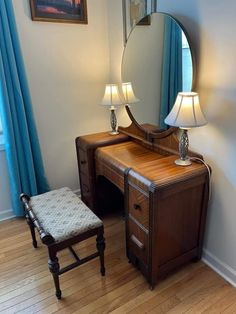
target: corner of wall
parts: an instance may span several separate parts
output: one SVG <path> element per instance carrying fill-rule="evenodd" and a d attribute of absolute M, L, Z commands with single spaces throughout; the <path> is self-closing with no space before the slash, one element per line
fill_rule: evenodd
<path fill-rule="evenodd" d="M 223 262 L 214 255 L 211 253 L 206 249 L 205 250 L 204 248 L 203 253 L 202 261 L 206 264 L 221 276 L 227 281 L 235 287 L 236 287 L 236 271 L 228 265 L 227 264 Z"/>

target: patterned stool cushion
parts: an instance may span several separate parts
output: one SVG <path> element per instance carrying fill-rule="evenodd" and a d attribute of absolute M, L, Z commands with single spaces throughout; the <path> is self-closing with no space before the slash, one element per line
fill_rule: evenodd
<path fill-rule="evenodd" d="M 60 189 L 52 191 L 39 195 L 31 197 L 30 202 L 32 208 L 40 223 L 44 230 L 52 235 L 56 242 L 59 242 L 80 234 L 92 229 L 102 226 L 103 224 L 101 220 L 79 199 L 77 195 L 72 192 L 69 188 L 65 187 Z"/>

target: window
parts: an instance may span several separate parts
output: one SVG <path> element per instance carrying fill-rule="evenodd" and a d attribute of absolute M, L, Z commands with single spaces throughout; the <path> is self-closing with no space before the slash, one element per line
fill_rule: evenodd
<path fill-rule="evenodd" d="M 193 76 L 192 69 L 192 60 L 191 53 L 190 49 L 189 44 L 186 37 L 184 33 L 182 31 L 182 59 L 183 83 L 183 91 L 191 91 L 192 87 L 192 74 Z"/>

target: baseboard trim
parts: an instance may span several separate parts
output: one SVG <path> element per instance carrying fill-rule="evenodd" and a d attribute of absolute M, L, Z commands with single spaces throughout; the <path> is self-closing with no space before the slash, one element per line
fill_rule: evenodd
<path fill-rule="evenodd" d="M 202 261 L 215 271 L 227 281 L 235 287 L 236 287 L 236 271 L 228 265 L 227 264 L 223 262 L 214 255 L 207 250 L 205 249 L 204 248 L 203 253 Z"/>
<path fill-rule="evenodd" d="M 10 209 L 2 211 L 0 213 L 0 221 L 3 221 L 9 219 L 16 217 L 15 216 L 12 210 L 13 209 Z"/>

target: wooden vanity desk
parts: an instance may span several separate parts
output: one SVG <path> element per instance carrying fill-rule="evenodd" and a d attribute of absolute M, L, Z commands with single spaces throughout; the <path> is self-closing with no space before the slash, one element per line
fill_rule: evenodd
<path fill-rule="evenodd" d="M 103 176 L 120 189 L 124 195 L 126 218 L 126 237 L 127 257 L 133 264 L 138 266 L 153 288 L 159 278 L 164 276 L 174 269 L 187 262 L 201 258 L 204 229 L 208 199 L 208 189 L 209 179 L 206 167 L 201 163 L 193 162 L 191 166 L 183 167 L 175 165 L 174 161 L 178 158 L 178 142 L 174 129 L 157 133 L 149 132 L 150 129 L 137 128 L 133 124 L 128 128 L 120 128 L 120 135 L 112 136 L 107 133 L 100 133 L 76 138 L 76 144 L 79 168 L 82 199 L 92 210 L 97 211 L 96 181 L 99 176 Z M 190 152 L 191 156 L 202 157 L 197 154 Z"/>

